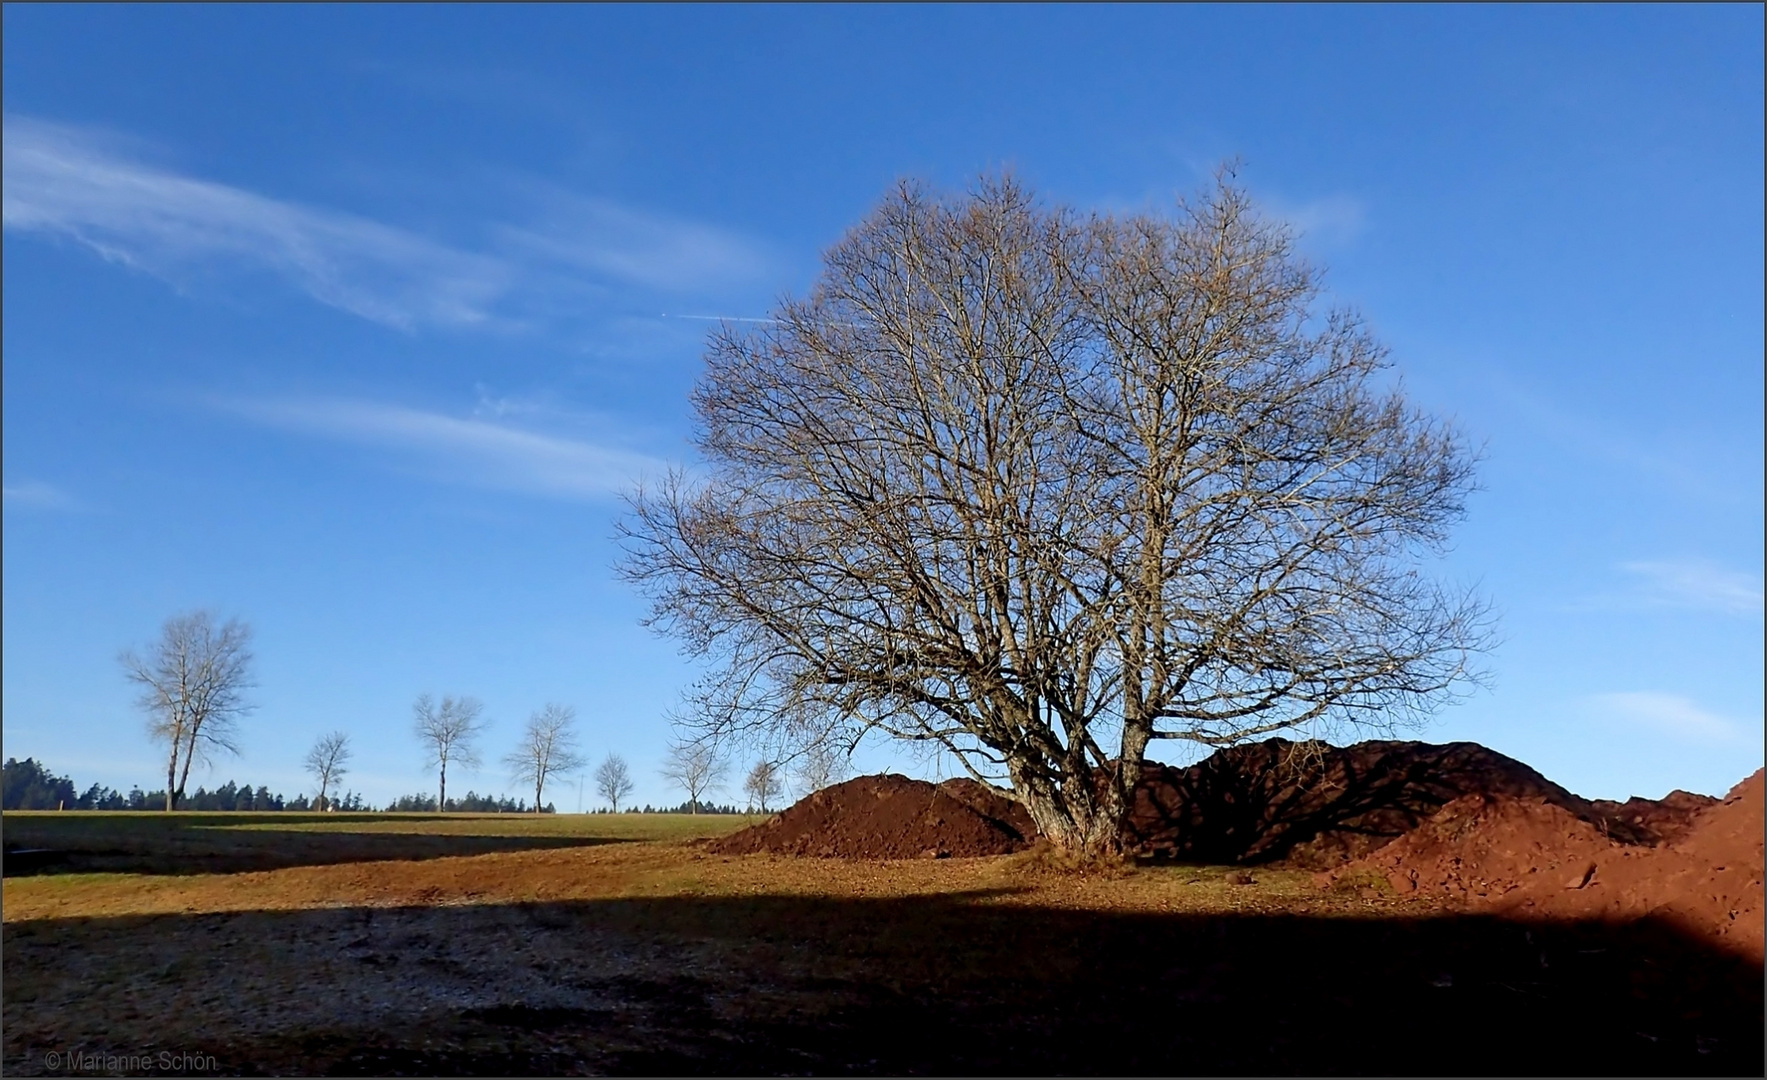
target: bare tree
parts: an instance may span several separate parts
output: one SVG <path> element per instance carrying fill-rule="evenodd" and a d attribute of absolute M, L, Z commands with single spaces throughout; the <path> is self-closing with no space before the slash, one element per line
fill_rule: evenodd
<path fill-rule="evenodd" d="M 137 703 L 149 714 L 149 733 L 168 747 L 166 810 L 172 811 L 184 794 L 191 765 L 197 760 L 208 761 L 216 750 L 237 754 L 236 722 L 252 709 L 243 696 L 253 685 L 250 674 L 249 627 L 233 619 L 218 628 L 209 612 L 199 611 L 166 620 L 159 638 L 144 657 L 130 650 L 119 656 L 128 678 L 143 688 Z"/>
<path fill-rule="evenodd" d="M 610 753 L 596 770 L 595 777 L 596 790 L 610 803 L 614 812 L 618 812 L 619 801 L 635 790 L 627 764 L 619 755 Z"/>
<path fill-rule="evenodd" d="M 349 745 L 349 736 L 340 730 L 321 737 L 304 759 L 305 768 L 318 780 L 319 789 L 316 809 L 323 811 L 328 809 L 327 794 L 329 787 L 347 773 L 346 764 L 353 755 Z"/>
<path fill-rule="evenodd" d="M 694 394 L 704 480 L 677 475 L 632 497 L 623 570 L 652 600 L 651 623 L 714 664 L 684 710 L 705 737 L 801 742 L 805 728 L 839 731 L 849 745 L 871 732 L 944 750 L 980 780 L 1006 779 L 1051 842 L 1082 851 L 1116 851 L 1151 742 L 1178 738 L 1216 747 L 1282 732 L 1330 734 L 1346 723 L 1383 731 L 1421 718 L 1473 678 L 1469 658 L 1489 640 L 1485 605 L 1474 595 L 1435 584 L 1420 564 L 1441 550 L 1471 488 L 1474 456 L 1453 428 L 1418 411 L 1380 377 L 1387 353 L 1352 312 L 1320 309 L 1320 275 L 1295 255 L 1287 229 L 1260 217 L 1229 174 L 1170 216 L 1105 217 L 1043 207 L 1013 180 L 983 181 L 969 196 L 945 201 L 904 184 L 826 256 L 822 276 L 807 298 L 781 302 L 769 323 L 721 326 Z"/>
<path fill-rule="evenodd" d="M 573 771 L 582 767 L 585 761 L 576 749 L 576 735 L 573 727 L 575 712 L 570 706 L 550 703 L 530 716 L 518 747 L 504 759 L 517 780 L 534 783 L 535 789 L 535 813 L 540 813 L 544 786 L 553 773 Z"/>
<path fill-rule="evenodd" d="M 728 772 L 727 762 L 716 752 L 715 748 L 702 741 L 689 739 L 679 739 L 671 744 L 660 775 L 686 790 L 690 813 L 698 813 L 702 796 L 721 787 Z"/>
<path fill-rule="evenodd" d="M 482 704 L 472 697 L 444 696 L 439 706 L 427 692 L 417 698 L 413 706 L 415 732 L 427 752 L 426 767 L 437 767 L 439 771 L 438 812 L 445 812 L 446 773 L 451 762 L 469 768 L 476 768 L 481 762 L 474 742 L 483 729 Z"/>
<path fill-rule="evenodd" d="M 804 795 L 812 794 L 844 779 L 848 762 L 847 756 L 826 741 L 818 741 L 805 748 L 797 758 L 795 774 L 797 782 Z"/>
<path fill-rule="evenodd" d="M 751 769 L 744 782 L 744 790 L 751 800 L 751 805 L 758 805 L 760 813 L 767 813 L 769 800 L 777 798 L 781 794 L 780 771 L 778 765 L 765 760 L 759 760 Z"/>

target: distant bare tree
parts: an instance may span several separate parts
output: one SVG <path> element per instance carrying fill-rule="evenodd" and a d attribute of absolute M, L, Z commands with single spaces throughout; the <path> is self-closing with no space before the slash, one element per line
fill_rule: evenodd
<path fill-rule="evenodd" d="M 707 744 L 699 740 L 683 739 L 671 743 L 661 776 L 681 787 L 688 793 L 689 813 L 697 813 L 702 795 L 722 787 L 728 768 L 727 763 Z"/>
<path fill-rule="evenodd" d="M 517 780 L 533 783 L 535 788 L 535 814 L 541 811 L 544 785 L 554 773 L 573 771 L 582 767 L 584 760 L 576 750 L 576 736 L 573 726 L 575 710 L 567 705 L 549 703 L 530 716 L 518 747 L 504 759 Z"/>
<path fill-rule="evenodd" d="M 1045 206 L 1011 178 L 989 179 L 950 199 L 904 183 L 825 255 L 821 276 L 805 297 L 782 300 L 768 320 L 716 329 L 693 397 L 703 471 L 670 477 L 632 497 L 623 572 L 652 599 L 651 625 L 679 637 L 710 669 L 683 711 L 704 737 L 790 744 L 805 726 L 835 729 L 849 746 L 870 732 L 947 752 L 977 779 L 1006 779 L 1051 844 L 1085 853 L 1118 853 L 1148 750 L 1159 739 L 1187 740 L 1205 749 L 1343 724 L 1382 731 L 1422 716 L 1469 684 L 1471 655 L 1490 641 L 1484 601 L 1429 574 L 1472 490 L 1476 455 L 1450 423 L 1420 411 L 1384 373 L 1387 352 L 1354 312 L 1322 306 L 1322 276 L 1297 254 L 1289 230 L 1259 213 L 1230 174 L 1170 214 L 1101 215 Z"/>
<path fill-rule="evenodd" d="M 808 795 L 839 782 L 844 779 L 849 759 L 827 741 L 817 741 L 802 751 L 796 762 L 796 780 L 804 795 Z"/>
<path fill-rule="evenodd" d="M 320 738 L 309 752 L 304 761 L 306 768 L 318 781 L 319 788 L 316 809 L 323 811 L 328 809 L 327 794 L 329 787 L 347 773 L 346 764 L 352 756 L 348 735 L 341 731 L 336 731 Z"/>
<path fill-rule="evenodd" d="M 430 694 L 420 694 L 413 706 L 414 730 L 427 752 L 426 767 L 438 767 L 439 774 L 438 812 L 445 812 L 446 775 L 450 762 L 474 769 L 481 762 L 474 741 L 483 729 L 482 704 L 474 698 L 445 696 L 438 707 Z"/>
<path fill-rule="evenodd" d="M 759 760 L 751 769 L 744 782 L 744 790 L 762 814 L 768 812 L 768 802 L 781 794 L 780 771 L 777 765 L 765 760 Z"/>
<path fill-rule="evenodd" d="M 244 692 L 253 686 L 250 675 L 249 627 L 234 619 L 217 628 L 209 612 L 199 611 L 168 619 L 145 658 L 131 650 L 118 657 L 128 678 L 143 688 L 137 703 L 149 714 L 149 733 L 168 747 L 168 767 L 165 810 L 172 811 L 184 794 L 192 762 L 209 759 L 215 750 L 237 754 L 236 723 L 253 708 L 244 700 Z"/>
<path fill-rule="evenodd" d="M 627 764 L 619 755 L 610 753 L 596 770 L 595 777 L 596 791 L 609 801 L 613 810 L 617 813 L 619 802 L 633 791 L 634 787 Z"/>

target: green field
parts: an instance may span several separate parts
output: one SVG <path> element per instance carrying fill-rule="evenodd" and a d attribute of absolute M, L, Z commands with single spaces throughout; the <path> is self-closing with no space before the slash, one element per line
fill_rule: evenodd
<path fill-rule="evenodd" d="M 161 812 L 152 811 L 104 812 L 12 811 L 0 816 L 0 834 L 8 848 L 50 849 L 70 854 L 49 872 L 152 873 L 224 873 L 343 862 L 430 858 L 647 841 L 678 841 L 725 835 L 760 819 L 749 815 L 625 814 L 528 814 Z"/>

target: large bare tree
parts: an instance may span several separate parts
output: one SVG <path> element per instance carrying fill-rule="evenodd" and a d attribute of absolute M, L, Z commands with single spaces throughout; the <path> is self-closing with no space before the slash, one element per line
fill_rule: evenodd
<path fill-rule="evenodd" d="M 347 772 L 347 763 L 353 755 L 346 732 L 336 731 L 322 737 L 317 741 L 304 760 L 305 767 L 318 782 L 318 799 L 316 809 L 323 811 L 328 809 L 327 790 Z"/>
<path fill-rule="evenodd" d="M 728 771 L 728 763 L 708 741 L 689 739 L 676 739 L 670 745 L 661 774 L 664 778 L 681 787 L 688 795 L 689 812 L 696 815 L 700 807 L 702 796 L 722 786 Z"/>
<path fill-rule="evenodd" d="M 503 759 L 518 781 L 532 782 L 535 786 L 535 813 L 541 812 L 544 784 L 554 773 L 575 771 L 583 766 L 584 760 L 576 748 L 576 734 L 574 729 L 575 709 L 566 705 L 550 703 L 530 716 L 517 748 Z"/>
<path fill-rule="evenodd" d="M 474 741 L 483 729 L 482 704 L 474 698 L 444 696 L 438 706 L 430 694 L 424 692 L 413 704 L 414 730 L 427 753 L 426 766 L 439 769 L 439 791 L 437 812 L 446 812 L 446 775 L 450 762 L 475 769 L 481 761 Z"/>
<path fill-rule="evenodd" d="M 217 627 L 211 613 L 200 611 L 167 619 L 160 636 L 143 656 L 130 649 L 119 656 L 128 678 L 143 688 L 137 702 L 149 715 L 149 734 L 166 745 L 168 756 L 165 810 L 172 811 L 183 797 L 192 763 L 209 759 L 216 750 L 237 754 L 237 721 L 253 709 L 243 696 L 251 686 L 250 627 L 234 619 Z"/>
<path fill-rule="evenodd" d="M 623 571 L 651 597 L 652 623 L 713 664 L 683 713 L 700 735 L 803 745 L 838 734 L 848 744 L 873 731 L 949 753 L 981 780 L 1007 779 L 1048 839 L 1072 850 L 1114 851 L 1151 743 L 1170 738 L 1216 747 L 1281 732 L 1328 733 L 1345 723 L 1381 730 L 1418 718 L 1464 686 L 1487 631 L 1483 602 L 1426 574 L 1472 488 L 1474 456 L 1451 427 L 1418 411 L 1382 373 L 1387 353 L 1351 311 L 1322 308 L 1320 277 L 1225 172 L 1214 186 L 1165 215 L 1102 216 L 1043 206 L 1012 179 L 984 181 L 965 197 L 941 198 L 905 183 L 831 250 L 809 296 L 780 303 L 771 322 L 719 328 L 693 396 L 703 476 L 675 475 L 632 498 Z"/>

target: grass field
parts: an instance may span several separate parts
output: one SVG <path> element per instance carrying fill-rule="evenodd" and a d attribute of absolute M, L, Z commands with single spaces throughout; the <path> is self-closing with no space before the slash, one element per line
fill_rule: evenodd
<path fill-rule="evenodd" d="M 733 816 L 45 814 L 0 818 L 7 843 L 76 851 L 63 866 L 4 881 L 4 1063 L 7 1074 L 67 1074 L 68 1052 L 98 1053 L 99 1071 L 163 1071 L 153 1054 L 185 1055 L 211 1073 L 380 1074 L 1230 1073 L 1457 1072 L 1760 1073 L 1760 970 L 1697 951 L 1667 926 L 1519 926 L 1367 891 L 1324 891 L 1304 872 L 1259 869 L 1251 885 L 1228 884 L 1226 867 L 1140 866 L 1086 874 L 1056 871 L 1035 855 L 893 862 L 716 856 L 698 840 L 748 823 Z"/>
<path fill-rule="evenodd" d="M 425 859 L 627 842 L 687 840 L 720 835 L 753 823 L 755 818 L 742 815 L 620 814 L 583 815 L 371 813 L 9 812 L 3 816 L 6 845 L 71 852 L 60 872 L 185 873 L 223 873 L 348 862 Z"/>

